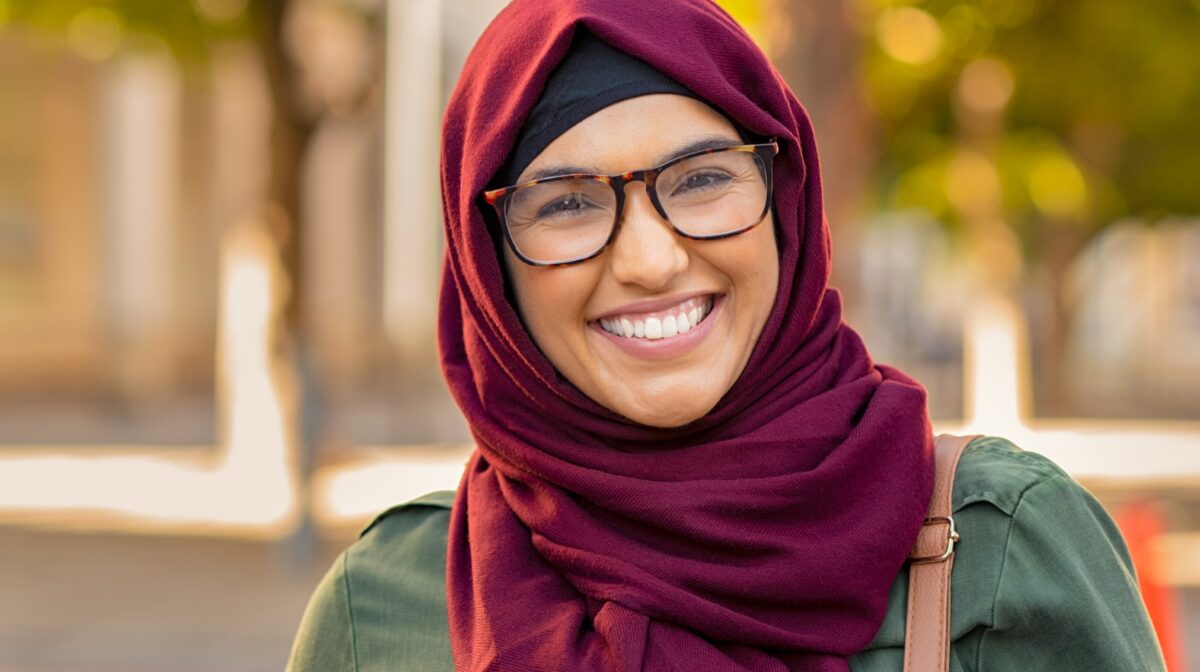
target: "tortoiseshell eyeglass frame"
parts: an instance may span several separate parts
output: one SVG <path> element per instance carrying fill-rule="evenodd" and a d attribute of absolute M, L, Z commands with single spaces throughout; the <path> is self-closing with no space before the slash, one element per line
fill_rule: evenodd
<path fill-rule="evenodd" d="M 489 191 L 483 193 L 484 200 L 496 210 L 507 245 L 521 261 L 532 266 L 545 267 L 567 266 L 583 262 L 598 256 L 612 243 L 619 231 L 625 196 L 624 189 L 627 184 L 638 181 L 646 182 L 648 196 L 656 210 L 678 236 L 695 240 L 715 240 L 735 236 L 755 228 L 765 218 L 773 199 L 773 160 L 779 150 L 777 138 L 772 138 L 763 143 L 711 148 L 687 153 L 676 157 L 658 166 L 614 175 L 580 174 L 569 174 L 549 176 Z M 751 224 L 735 230 L 707 236 L 693 235 L 681 230 L 670 221 L 659 199 L 655 182 L 662 172 L 681 161 L 703 155 L 730 151 L 753 153 L 759 157 L 763 166 L 766 195 L 761 213 Z M 530 259 L 521 252 L 513 239 L 507 223 L 506 211 L 508 199 L 513 193 L 544 183 L 568 179 L 591 179 L 609 185 L 615 193 L 616 200 L 615 217 L 609 234 L 604 243 L 594 251 L 585 255 L 561 261 L 549 262 Z"/>

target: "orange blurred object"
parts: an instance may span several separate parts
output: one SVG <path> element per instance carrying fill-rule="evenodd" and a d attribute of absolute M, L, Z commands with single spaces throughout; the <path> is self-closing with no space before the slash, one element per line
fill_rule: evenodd
<path fill-rule="evenodd" d="M 1171 586 L 1164 583 L 1162 567 L 1155 548 L 1158 539 L 1162 533 L 1162 518 L 1160 509 L 1154 502 L 1142 500 L 1125 505 L 1116 514 L 1115 519 L 1125 538 L 1133 559 L 1142 596 L 1160 642 L 1168 671 L 1181 671 L 1185 670 L 1185 654 L 1182 633 L 1182 622 L 1176 594 Z"/>

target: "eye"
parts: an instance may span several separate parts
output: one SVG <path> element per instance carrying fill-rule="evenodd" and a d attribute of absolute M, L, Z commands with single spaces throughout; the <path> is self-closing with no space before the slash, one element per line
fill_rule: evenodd
<path fill-rule="evenodd" d="M 538 218 L 551 217 L 558 215 L 570 215 L 578 213 L 580 211 L 591 207 L 593 205 L 581 194 L 575 193 L 561 196 L 556 198 L 539 209 L 538 214 Z"/>
<path fill-rule="evenodd" d="M 673 195 L 690 193 L 714 189 L 724 188 L 732 180 L 732 176 L 725 172 L 709 170 L 691 173 L 674 189 Z"/>

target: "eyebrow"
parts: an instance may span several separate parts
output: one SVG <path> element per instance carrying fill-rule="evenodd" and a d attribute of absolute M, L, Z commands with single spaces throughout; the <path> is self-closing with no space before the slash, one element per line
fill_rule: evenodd
<path fill-rule="evenodd" d="M 726 136 L 708 136 L 693 141 L 687 144 L 660 155 L 652 165 L 657 166 L 667 162 L 674 158 L 694 152 L 709 149 L 716 149 L 741 145 L 746 143 L 739 139 L 732 139 Z M 607 174 L 594 166 L 558 165 L 550 165 L 536 170 L 517 183 L 522 183 L 544 178 L 572 174 Z"/>

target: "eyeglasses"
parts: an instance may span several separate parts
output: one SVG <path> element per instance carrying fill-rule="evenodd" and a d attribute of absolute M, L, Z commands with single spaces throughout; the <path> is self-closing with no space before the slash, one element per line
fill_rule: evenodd
<path fill-rule="evenodd" d="M 545 177 L 483 193 L 484 199 L 497 210 L 507 244 L 521 261 L 534 266 L 559 266 L 582 262 L 600 254 L 617 237 L 628 183 L 643 181 L 653 206 L 679 236 L 697 240 L 713 240 L 732 236 L 751 230 L 765 218 L 772 198 L 772 161 L 779 149 L 775 137 L 765 143 L 706 149 L 681 155 L 656 167 L 614 175 L 571 174 Z"/>

